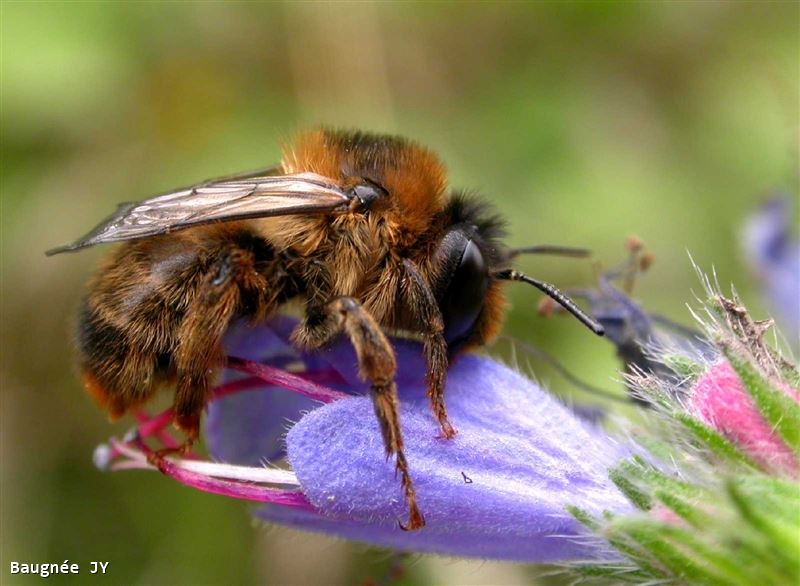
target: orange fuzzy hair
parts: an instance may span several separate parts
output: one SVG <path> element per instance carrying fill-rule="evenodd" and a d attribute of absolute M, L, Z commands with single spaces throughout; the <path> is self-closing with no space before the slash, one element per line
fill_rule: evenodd
<path fill-rule="evenodd" d="M 387 190 L 391 196 L 391 207 L 387 212 L 396 214 L 407 230 L 418 233 L 427 229 L 433 216 L 444 208 L 447 185 L 446 171 L 442 163 L 433 152 L 417 144 L 398 137 L 388 137 L 357 132 L 342 132 L 326 129 L 319 129 L 300 134 L 292 144 L 284 145 L 282 163 L 285 173 L 313 172 L 332 179 L 346 187 L 365 178 L 378 184 Z"/>

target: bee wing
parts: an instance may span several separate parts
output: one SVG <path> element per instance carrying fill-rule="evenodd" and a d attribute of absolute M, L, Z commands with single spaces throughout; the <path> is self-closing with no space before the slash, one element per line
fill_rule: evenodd
<path fill-rule="evenodd" d="M 344 192 L 329 179 L 312 173 L 277 176 L 260 175 L 255 172 L 207 182 L 150 198 L 139 203 L 124 203 L 108 218 L 86 235 L 72 243 L 49 250 L 45 254 L 50 255 L 76 250 L 97 244 L 137 239 L 166 233 L 204 224 L 253 218 L 296 214 L 325 213 L 347 208 L 353 196 Z"/>

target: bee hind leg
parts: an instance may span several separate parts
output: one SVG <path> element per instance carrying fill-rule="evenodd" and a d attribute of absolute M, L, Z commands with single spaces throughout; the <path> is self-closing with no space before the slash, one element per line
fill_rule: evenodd
<path fill-rule="evenodd" d="M 396 368 L 395 355 L 390 343 L 373 317 L 354 298 L 342 297 L 333 300 L 321 310 L 310 315 L 293 333 L 293 340 L 300 345 L 310 348 L 319 348 L 343 331 L 348 336 L 357 353 L 360 375 L 371 383 L 371 392 L 375 413 L 379 422 L 387 457 L 395 456 L 395 469 L 400 474 L 403 489 L 409 509 L 409 520 L 407 525 L 399 524 L 403 530 L 415 530 L 424 527 L 425 521 L 417 506 L 415 490 L 404 451 L 404 446 L 400 428 L 397 391 L 394 379 Z"/>
<path fill-rule="evenodd" d="M 201 416 L 210 396 L 212 378 L 215 372 L 224 362 L 222 339 L 240 303 L 242 286 L 258 278 L 252 266 L 252 256 L 246 251 L 233 249 L 220 255 L 220 260 L 208 270 L 195 298 L 190 304 L 178 332 L 179 344 L 173 356 L 177 373 L 177 388 L 173 406 L 175 426 L 186 434 L 187 438 L 181 449 L 185 452 L 199 436 Z"/>

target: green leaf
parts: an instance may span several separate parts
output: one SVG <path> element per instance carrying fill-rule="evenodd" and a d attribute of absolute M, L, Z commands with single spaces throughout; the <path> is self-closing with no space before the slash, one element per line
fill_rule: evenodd
<path fill-rule="evenodd" d="M 660 531 L 664 539 L 668 539 L 679 547 L 683 548 L 686 554 L 695 558 L 695 563 L 717 579 L 729 584 L 744 584 L 748 585 L 752 583 L 743 569 L 734 556 L 717 545 L 712 545 L 703 539 L 709 535 L 702 533 L 698 533 L 694 530 L 687 530 L 680 527 L 666 525 L 661 527 Z"/>
<path fill-rule="evenodd" d="M 659 565 L 657 559 L 653 558 L 647 550 L 639 545 L 627 533 L 625 529 L 620 529 L 617 523 L 606 527 L 604 535 L 608 542 L 621 553 L 626 556 L 642 570 L 651 576 L 656 578 L 660 578 L 665 576 L 664 570 Z"/>
<path fill-rule="evenodd" d="M 794 517 L 796 524 L 800 522 L 800 487 L 796 481 L 771 476 L 759 475 L 750 475 L 737 478 L 736 483 L 740 489 L 750 495 L 763 501 L 787 501 L 778 506 L 790 506 L 796 513 Z"/>

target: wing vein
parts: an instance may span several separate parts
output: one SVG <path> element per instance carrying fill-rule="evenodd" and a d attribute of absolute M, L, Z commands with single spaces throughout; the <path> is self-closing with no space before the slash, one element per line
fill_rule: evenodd
<path fill-rule="evenodd" d="M 205 224 L 284 215 L 331 213 L 346 209 L 354 195 L 342 190 L 331 179 L 309 173 L 291 175 L 257 176 L 246 174 L 198 184 L 155 196 L 138 203 L 121 204 L 113 214 L 83 237 L 69 244 L 47 251 L 48 255 L 77 250 L 97 244 L 138 239 L 186 229 Z"/>

